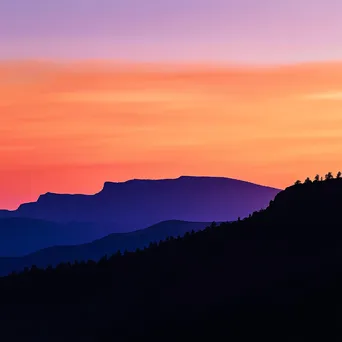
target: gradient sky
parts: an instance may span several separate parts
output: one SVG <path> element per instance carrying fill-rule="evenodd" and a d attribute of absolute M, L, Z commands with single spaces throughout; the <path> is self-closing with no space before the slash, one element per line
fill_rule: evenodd
<path fill-rule="evenodd" d="M 13 209 L 23 202 L 36 200 L 39 194 L 48 192 L 93 193 L 100 190 L 104 181 L 121 181 L 133 178 L 165 178 L 183 175 L 208 175 L 232 177 L 277 187 L 285 187 L 297 179 L 341 170 L 342 132 L 342 38 L 342 1 L 276 0 L 192 0 L 138 0 L 11 0 L 0 3 L 0 207 Z"/>
<path fill-rule="evenodd" d="M 128 60 L 169 60 L 190 61 L 195 60 L 246 63 L 283 63 L 303 61 L 333 60 L 342 59 L 342 2 L 337 0 L 146 0 L 12 0 L 0 2 L 0 58 L 6 59 L 17 58 L 82 58 L 111 58 Z"/>

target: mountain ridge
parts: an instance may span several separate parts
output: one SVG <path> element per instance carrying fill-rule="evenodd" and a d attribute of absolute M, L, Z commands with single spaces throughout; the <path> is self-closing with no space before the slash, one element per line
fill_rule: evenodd
<path fill-rule="evenodd" d="M 152 225 L 158 222 L 172 219 L 188 221 L 210 222 L 215 221 L 229 221 L 246 216 L 250 213 L 266 206 L 269 202 L 281 190 L 231 178 L 203 176 L 182 176 L 174 179 L 147 180 L 135 179 L 122 182 L 105 182 L 101 191 L 93 195 L 77 194 L 57 194 L 50 192 L 40 195 L 37 201 L 21 204 L 15 211 L 0 211 L 0 217 L 22 217 L 33 218 L 62 223 L 81 222 L 97 223 L 100 230 L 102 224 L 112 224 L 115 232 L 124 232 Z"/>
<path fill-rule="evenodd" d="M 66 245 L 58 244 L 47 247 L 22 256 L 14 257 L 0 257 L 0 276 L 4 276 L 13 271 L 23 271 L 25 267 L 30 267 L 34 265 L 41 268 L 45 268 L 50 265 L 54 267 L 61 262 L 81 262 L 85 260 L 92 260 L 97 261 L 106 254 L 110 255 L 120 250 L 121 252 L 128 251 L 134 251 L 138 248 L 142 248 L 146 247 L 151 243 L 158 242 L 167 238 L 181 236 L 192 231 L 198 231 L 205 228 L 211 224 L 210 222 L 192 222 L 176 220 L 169 220 L 157 223 L 149 227 L 126 233 L 113 233 L 86 243 L 80 244 Z"/>
<path fill-rule="evenodd" d="M 200 176 L 182 175 L 176 178 L 158 178 L 154 179 L 144 178 L 138 178 L 130 179 L 123 181 L 104 181 L 102 188 L 98 191 L 94 193 L 90 194 L 76 193 L 67 193 L 49 192 L 43 193 L 39 195 L 36 201 L 32 201 L 19 204 L 19 206 L 15 209 L 0 209 L 0 213 L 12 213 L 17 211 L 21 206 L 25 206 L 27 204 L 37 203 L 38 202 L 45 198 L 48 198 L 54 196 L 58 197 L 59 196 L 81 196 L 88 197 L 98 195 L 102 192 L 108 187 L 115 185 L 131 183 L 148 182 L 171 181 L 193 179 L 206 179 L 227 180 L 236 181 L 242 184 L 246 184 L 255 185 L 255 186 L 279 191 L 284 190 L 282 189 L 266 185 L 262 185 L 254 182 L 242 180 L 234 178 L 227 177 L 221 176 Z"/>

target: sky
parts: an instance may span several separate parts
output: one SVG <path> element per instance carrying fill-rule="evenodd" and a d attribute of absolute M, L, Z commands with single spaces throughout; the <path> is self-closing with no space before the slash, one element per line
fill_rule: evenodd
<path fill-rule="evenodd" d="M 334 60 L 342 58 L 342 22 L 339 17 L 342 12 L 342 2 L 337 0 L 169 0 L 8 0 L 2 0 L 0 4 L 0 59 L 45 58 L 82 59 L 86 58 L 158 61 L 162 60 L 175 61 L 191 61 L 195 60 L 221 62 L 248 63 L 282 63 L 317 60 Z"/>
<path fill-rule="evenodd" d="M 100 191 L 105 181 L 122 181 L 133 178 L 173 178 L 183 175 L 204 175 L 232 177 L 281 188 L 286 187 L 297 179 L 339 171 L 342 147 L 342 44 L 341 1 L 245 0 L 148 0 L 144 1 L 132 0 L 12 0 L 0 2 L 0 207 L 14 210 L 20 203 L 36 200 L 40 194 L 48 192 L 67 193 L 93 193 Z"/>

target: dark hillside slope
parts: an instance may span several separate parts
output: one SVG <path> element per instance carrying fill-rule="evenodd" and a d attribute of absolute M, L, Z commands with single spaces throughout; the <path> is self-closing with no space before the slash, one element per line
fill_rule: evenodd
<path fill-rule="evenodd" d="M 142 251 L 104 258 L 97 263 L 90 262 L 73 265 L 59 265 L 56 270 L 50 269 L 43 271 L 35 269 L 20 275 L 0 279 L 0 319 L 3 336 L 17 337 L 25 336 L 25 341 L 61 340 L 66 341 L 84 340 L 89 341 L 130 341 L 134 338 L 145 341 L 173 341 L 183 339 L 192 340 L 196 339 L 242 341 L 260 340 L 265 341 L 316 341 L 341 339 L 342 269 L 341 227 L 342 223 L 340 212 L 342 189 L 342 180 L 330 180 L 291 187 L 280 193 L 266 210 L 255 213 L 245 220 L 210 227 L 203 231 L 186 235 L 181 239 L 171 239 Z"/>

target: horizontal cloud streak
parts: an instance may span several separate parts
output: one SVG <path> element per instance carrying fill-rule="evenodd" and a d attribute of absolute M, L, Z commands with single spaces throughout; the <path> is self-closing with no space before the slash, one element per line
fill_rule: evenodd
<path fill-rule="evenodd" d="M 165 92 L 157 91 L 151 90 L 153 91 L 136 91 L 126 92 L 118 91 L 108 92 L 104 91 L 94 92 L 80 92 L 58 93 L 52 95 L 51 101 L 63 102 L 88 103 L 102 104 L 118 103 L 132 103 L 136 102 L 141 103 L 145 103 L 169 102 L 201 100 L 199 96 L 191 98 L 191 94 L 184 94 L 177 92 Z"/>
<path fill-rule="evenodd" d="M 304 96 L 303 98 L 311 100 L 342 100 L 342 91 L 335 91 L 337 92 L 330 91 L 332 92 L 317 93 L 309 94 Z"/>

